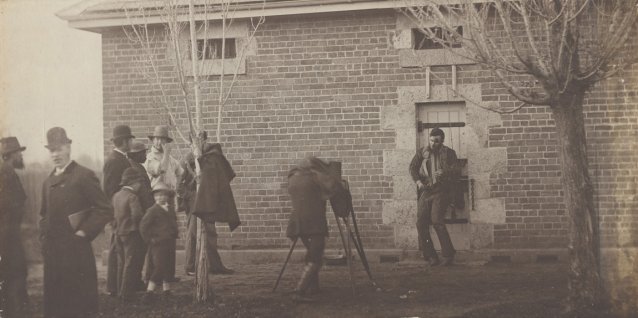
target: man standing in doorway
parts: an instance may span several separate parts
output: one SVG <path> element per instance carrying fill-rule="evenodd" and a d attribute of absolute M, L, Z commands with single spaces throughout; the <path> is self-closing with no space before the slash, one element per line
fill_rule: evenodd
<path fill-rule="evenodd" d="M 418 200 L 417 222 L 416 223 L 420 248 L 426 261 L 432 266 L 442 265 L 447 266 L 452 265 L 454 259 L 455 251 L 444 222 L 444 217 L 453 197 L 454 187 L 459 177 L 456 152 L 450 148 L 443 145 L 445 134 L 440 128 L 433 128 L 429 135 L 429 145 L 418 150 L 411 162 L 409 170 L 411 175 L 417 186 Z M 429 230 L 430 224 L 434 227 L 440 243 L 443 262 L 440 261 L 434 247 Z"/>
<path fill-rule="evenodd" d="M 23 217 L 26 195 L 15 169 L 24 169 L 22 153 L 26 148 L 21 146 L 16 137 L 7 137 L 0 140 L 1 146 L 2 164 L 0 168 L 0 284 L 0 308 L 4 308 L 4 314 L 8 317 L 20 317 L 24 315 L 25 305 L 27 301 L 27 293 L 26 286 L 27 268 L 20 230 Z"/>
<path fill-rule="evenodd" d="M 127 157 L 127 153 L 130 149 L 132 141 L 135 137 L 132 135 L 130 127 L 126 125 L 119 125 L 114 128 L 111 140 L 115 147 L 108 156 L 105 161 L 103 169 L 104 179 L 103 184 L 103 188 L 109 202 L 111 202 L 113 195 L 120 190 L 121 177 L 124 171 L 131 166 Z M 117 248 L 115 230 L 116 229 L 112 228 L 111 237 L 107 262 L 107 291 L 109 295 L 116 296 L 119 289 L 117 282 L 118 282 Z"/>

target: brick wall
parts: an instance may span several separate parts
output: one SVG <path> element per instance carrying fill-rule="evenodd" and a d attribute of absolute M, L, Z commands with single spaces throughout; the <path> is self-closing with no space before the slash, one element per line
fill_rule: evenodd
<path fill-rule="evenodd" d="M 392 178 L 384 173 L 384 151 L 394 147 L 396 133 L 382 129 L 380 121 L 382 110 L 397 105 L 397 86 L 425 86 L 423 71 L 419 69 L 401 68 L 397 51 L 389 44 L 390 33 L 396 29 L 395 11 L 380 11 L 283 17 L 269 17 L 256 36 L 256 55 L 247 57 L 247 75 L 240 75 L 224 111 L 221 140 L 226 154 L 238 175 L 232 184 L 243 225 L 231 234 L 225 227 L 219 227 L 221 246 L 242 248 L 287 246 L 288 240 L 284 237 L 290 205 L 286 189 L 286 172 L 302 157 L 313 154 L 325 159 L 343 161 L 343 175 L 350 181 L 355 207 L 365 246 L 378 248 L 395 246 L 394 226 L 383 223 L 382 204 L 393 196 Z M 556 152 L 557 145 L 550 112 L 547 107 L 529 107 L 517 113 L 502 115 L 502 125 L 489 128 L 488 147 L 507 147 L 507 172 L 491 175 L 491 196 L 505 199 L 505 223 L 494 225 L 494 247 L 565 247 L 567 222 L 561 195 L 560 170 Z M 636 102 L 636 68 L 622 84 L 616 78 L 597 86 L 587 99 L 587 124 L 592 175 L 598 190 L 604 235 L 617 238 L 617 232 L 628 228 L 638 233 L 638 225 L 632 212 L 636 210 L 637 141 Z M 166 124 L 167 118 L 157 106 L 157 92 L 151 89 L 136 69 L 136 61 L 143 53 L 129 42 L 120 28 L 103 33 L 104 133 L 107 140 L 115 124 L 128 123 L 138 137 L 145 137 L 156 124 Z M 473 66 L 461 66 L 459 70 L 458 83 L 481 83 L 483 99 L 510 103 L 514 100 L 498 85 L 490 74 Z M 205 127 L 213 136 L 217 111 L 215 103 L 219 77 L 212 76 L 205 79 L 202 89 L 204 104 Z M 171 68 L 164 51 L 160 50 L 157 56 L 165 75 L 164 86 L 169 96 L 176 101 L 180 99 L 177 83 L 170 79 Z M 449 73 L 435 67 L 433 85 L 449 82 Z M 338 233 L 331 217 L 331 245 L 337 244 Z M 185 115 L 177 105 L 178 123 L 185 127 Z M 637 245 L 636 236 L 621 243 Z M 184 143 L 177 142 L 174 148 L 184 151 Z"/>

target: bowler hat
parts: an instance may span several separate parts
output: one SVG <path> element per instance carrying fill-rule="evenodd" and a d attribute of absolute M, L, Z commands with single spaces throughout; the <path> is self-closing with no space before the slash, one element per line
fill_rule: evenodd
<path fill-rule="evenodd" d="M 148 149 L 145 144 L 139 141 L 133 141 L 133 142 L 130 148 L 129 153 L 136 153 L 140 152 L 145 151 Z"/>
<path fill-rule="evenodd" d="M 153 194 L 160 191 L 164 191 L 169 193 L 169 195 L 173 195 L 174 193 L 174 191 L 167 185 L 163 182 L 162 181 L 158 181 L 153 187 L 152 192 Z"/>
<path fill-rule="evenodd" d="M 61 127 L 54 127 L 49 129 L 47 133 L 47 145 L 45 145 L 46 148 L 51 149 L 59 147 L 66 144 L 71 144 L 72 140 L 68 138 L 65 130 Z"/>
<path fill-rule="evenodd" d="M 130 127 L 126 125 L 117 125 L 113 130 L 113 136 L 111 139 L 112 141 L 121 138 L 134 138 L 136 137 L 132 135 Z"/>
<path fill-rule="evenodd" d="M 130 185 L 137 181 L 142 181 L 143 177 L 137 169 L 130 167 L 126 169 L 125 169 L 122 175 L 120 186 L 123 186 Z"/>
<path fill-rule="evenodd" d="M 3 155 L 11 153 L 18 151 L 23 151 L 27 148 L 21 146 L 17 138 L 13 136 L 12 136 L 0 139 L 1 147 L 1 154 Z"/>
<path fill-rule="evenodd" d="M 173 141 L 173 139 L 169 137 L 169 133 L 168 128 L 167 126 L 156 126 L 153 134 L 148 136 L 149 139 L 151 140 L 156 137 L 162 138 L 166 138 L 169 143 Z"/>

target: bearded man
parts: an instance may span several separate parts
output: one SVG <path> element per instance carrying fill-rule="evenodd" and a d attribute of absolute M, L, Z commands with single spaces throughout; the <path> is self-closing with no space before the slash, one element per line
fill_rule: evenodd
<path fill-rule="evenodd" d="M 21 146 L 16 137 L 7 137 L 0 140 L 1 147 L 2 163 L 0 170 L 0 285 L 0 303 L 7 317 L 20 317 L 24 315 L 24 311 L 27 300 L 26 280 L 27 274 L 27 268 L 20 230 L 23 217 L 26 195 L 15 169 L 24 169 L 22 153 L 26 148 Z"/>

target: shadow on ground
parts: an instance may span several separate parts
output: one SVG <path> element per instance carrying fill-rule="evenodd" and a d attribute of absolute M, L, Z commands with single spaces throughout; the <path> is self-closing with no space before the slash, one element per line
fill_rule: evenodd
<path fill-rule="evenodd" d="M 355 296 L 350 282 L 347 267 L 335 266 L 323 268 L 321 274 L 321 292 L 314 304 L 297 304 L 290 300 L 289 292 L 293 289 L 301 270 L 301 264 L 290 264 L 276 293 L 271 291 L 281 264 L 251 265 L 235 265 L 236 274 L 227 276 L 211 275 L 211 284 L 216 296 L 213 303 L 201 305 L 192 303 L 194 278 L 185 276 L 174 286 L 173 295 L 167 297 L 160 295 L 145 303 L 141 298 L 126 304 L 100 293 L 100 317 L 278 317 L 468 317 L 560 317 L 563 301 L 567 295 L 566 276 L 567 267 L 563 264 L 523 264 L 438 267 L 428 268 L 419 262 L 389 264 L 373 264 L 372 272 L 382 291 L 375 290 L 359 264 L 355 269 Z M 31 268 L 29 282 L 32 317 L 41 317 L 42 266 L 37 264 Z M 99 268 L 100 292 L 104 290 L 104 268 Z"/>

